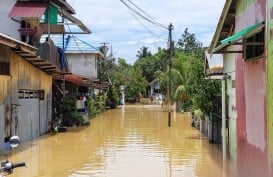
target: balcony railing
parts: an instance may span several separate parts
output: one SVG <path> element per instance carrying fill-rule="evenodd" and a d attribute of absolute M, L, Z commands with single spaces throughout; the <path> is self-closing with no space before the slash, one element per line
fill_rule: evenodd
<path fill-rule="evenodd" d="M 38 56 L 41 60 L 38 61 L 32 64 L 39 66 L 38 67 L 40 68 L 46 72 L 50 74 L 61 74 L 65 72 L 67 72 L 67 68 L 65 58 L 65 57 L 61 55 L 64 55 L 61 49 L 56 46 L 55 46 L 53 42 L 46 42 L 42 43 L 33 45 L 38 49 Z"/>

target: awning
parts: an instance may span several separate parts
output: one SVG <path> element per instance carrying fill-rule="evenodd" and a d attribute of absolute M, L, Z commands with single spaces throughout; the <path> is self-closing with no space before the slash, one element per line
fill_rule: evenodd
<path fill-rule="evenodd" d="M 255 24 L 248 27 L 240 31 L 229 37 L 225 39 L 221 40 L 221 45 L 217 46 L 213 51 L 213 53 L 215 53 L 226 47 L 235 43 L 240 40 L 240 39 L 249 37 L 261 31 L 264 26 L 264 22 L 260 22 L 260 23 Z"/>
<path fill-rule="evenodd" d="M 80 84 L 82 81 L 83 80 L 82 77 L 79 76 L 74 74 L 68 74 L 64 76 L 65 81 L 66 81 L 76 84 Z"/>
<path fill-rule="evenodd" d="M 205 53 L 205 74 L 208 75 L 219 75 L 219 74 L 223 75 L 224 68 L 223 65 L 223 54 L 214 54 L 210 55 L 208 52 L 208 50 L 206 50 Z"/>
<path fill-rule="evenodd" d="M 28 2 L 24 1 L 22 2 L 18 1 L 14 6 L 10 12 L 9 15 L 9 17 L 20 17 L 35 18 L 40 18 L 44 13 L 46 9 L 47 5 L 47 3 L 35 2 Z"/>

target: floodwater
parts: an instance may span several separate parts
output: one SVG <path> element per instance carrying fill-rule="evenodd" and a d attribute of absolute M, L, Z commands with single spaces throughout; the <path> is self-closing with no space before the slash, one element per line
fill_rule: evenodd
<path fill-rule="evenodd" d="M 54 135 L 48 135 L 20 145 L 18 149 L 13 150 L 8 159 L 13 162 L 24 161 L 28 164 L 26 168 L 19 168 L 15 169 L 11 177 L 114 177 L 228 177 L 229 175 L 223 168 L 221 151 L 214 145 L 209 144 L 207 138 L 202 135 L 199 131 L 191 127 L 191 118 L 186 115 L 176 113 L 172 113 L 172 125 L 168 128 L 168 112 L 163 110 L 160 106 L 156 105 L 137 106 L 131 105 L 126 105 L 113 110 L 109 110 L 91 120 L 91 126 L 70 128 L 67 132 Z"/>

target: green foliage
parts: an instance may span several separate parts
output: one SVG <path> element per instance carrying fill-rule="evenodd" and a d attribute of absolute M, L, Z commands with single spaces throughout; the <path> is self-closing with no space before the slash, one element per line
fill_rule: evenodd
<path fill-rule="evenodd" d="M 179 95 L 175 95 L 176 91 L 177 88 L 183 84 L 183 82 L 181 74 L 178 70 L 174 69 L 172 69 L 171 72 L 171 89 L 172 87 L 171 92 L 170 99 L 172 102 L 178 99 L 176 98 L 180 96 Z M 160 81 L 160 86 L 166 93 L 168 88 L 169 82 L 169 68 L 163 75 L 163 76 Z"/>
<path fill-rule="evenodd" d="M 195 39 L 195 35 L 188 32 L 187 28 L 182 36 L 177 45 L 179 47 L 174 50 L 174 54 L 172 58 L 173 67 L 171 77 L 171 83 L 172 87 L 170 101 L 178 101 L 182 103 L 182 110 L 190 110 L 188 109 L 196 110 L 200 110 L 204 113 L 208 113 L 215 109 L 216 102 L 214 96 L 220 93 L 220 87 L 219 82 L 210 80 L 206 80 L 204 74 L 204 65 L 202 44 L 201 44 Z M 163 74 L 156 76 L 160 76 L 160 87 L 162 88 L 166 94 L 169 82 L 169 69 L 167 68 Z"/>
<path fill-rule="evenodd" d="M 128 79 L 126 84 L 125 93 L 126 97 L 134 100 L 138 97 L 140 93 L 145 93 L 145 90 L 148 83 L 144 77 L 142 77 L 141 71 L 142 70 L 133 68 L 129 70 L 127 74 L 128 75 Z"/>
<path fill-rule="evenodd" d="M 115 67 L 110 76 L 110 78 L 115 85 L 115 88 L 120 88 L 121 84 L 125 86 L 125 94 L 127 99 L 129 98 L 135 101 L 141 92 L 141 94 L 145 93 L 145 90 L 148 83 L 144 77 L 142 75 L 142 70 L 138 67 L 134 66 L 134 67 L 129 64 L 127 64 L 125 60 L 119 57 L 118 62 L 118 63 Z M 115 100 L 114 102 L 111 103 L 115 103 Z M 117 91 L 118 90 L 114 91 L 117 92 Z M 115 96 L 113 97 L 118 97 L 116 96 Z"/>
<path fill-rule="evenodd" d="M 91 97 L 87 99 L 88 109 L 88 113 L 91 118 L 95 117 L 97 115 L 105 110 L 106 101 L 107 97 L 104 95 L 98 95 Z"/>
<path fill-rule="evenodd" d="M 104 45 L 99 48 L 100 52 L 104 55 L 103 60 L 100 60 L 100 65 L 98 69 L 99 71 L 99 76 L 98 76 L 101 81 L 103 81 L 107 82 L 111 81 L 110 77 L 109 77 L 111 73 L 115 68 L 115 58 L 113 56 L 112 52 L 112 48 L 108 48 L 110 47 L 106 45 Z"/>
<path fill-rule="evenodd" d="M 194 33 L 190 33 L 189 34 L 188 29 L 187 27 L 184 31 L 184 32 L 181 36 L 181 40 L 180 38 L 177 44 L 180 49 L 184 52 L 186 53 L 193 52 L 195 53 L 196 52 L 200 49 L 202 48 L 202 43 L 201 43 L 197 41 Z"/>
<path fill-rule="evenodd" d="M 116 90 L 114 86 L 112 85 L 110 85 L 110 86 L 107 93 L 107 107 L 108 105 L 111 109 L 115 109 L 117 107 L 118 103 L 118 95 Z"/>
<path fill-rule="evenodd" d="M 182 108 L 188 110 L 190 109 L 195 110 L 200 110 L 204 113 L 208 113 L 213 110 L 215 110 L 216 101 L 215 96 L 220 93 L 220 84 L 218 81 L 206 80 L 204 74 L 204 65 L 202 44 L 196 40 L 195 34 L 191 34 L 186 27 L 173 52 L 172 61 L 173 65 L 171 77 L 171 83 L 172 87 L 170 101 L 178 101 L 182 103 Z M 121 85 L 125 85 L 125 95 L 127 99 L 129 98 L 133 100 L 138 97 L 140 93 L 145 95 L 149 90 L 148 83 L 152 81 L 156 78 L 159 78 L 160 88 L 167 100 L 167 90 L 169 82 L 169 60 L 166 49 L 160 49 L 157 54 L 152 54 L 149 52 L 147 47 L 142 47 L 137 54 L 138 59 L 133 65 L 127 64 L 125 60 L 120 58 L 118 59 L 118 63 L 111 65 L 109 75 L 110 80 L 114 83 L 117 89 Z M 94 110 L 98 109 L 100 106 L 93 104 Z"/>
<path fill-rule="evenodd" d="M 150 51 L 147 49 L 149 48 L 144 46 L 138 51 L 136 56 L 139 58 L 137 59 L 149 57 L 152 55 Z"/>
<path fill-rule="evenodd" d="M 134 67 L 141 70 L 142 72 L 141 76 L 142 76 L 149 82 L 153 81 L 154 79 L 154 73 L 157 71 L 163 71 L 164 67 L 164 62 L 163 57 L 166 57 L 166 54 L 163 49 L 162 51 L 161 51 L 157 54 L 148 56 L 144 58 L 141 58 L 136 61 L 134 65 Z"/>
<path fill-rule="evenodd" d="M 208 80 L 202 80 L 199 85 L 197 85 L 195 89 L 197 91 L 193 94 L 192 98 L 193 104 L 193 110 L 197 109 L 201 109 L 203 112 L 207 114 L 211 112 L 218 111 L 214 109 L 217 107 L 218 103 L 216 103 L 217 101 L 217 94 L 219 94 L 221 90 L 220 85 L 220 81 Z"/>
<path fill-rule="evenodd" d="M 66 126 L 71 126 L 75 124 L 78 125 L 82 125 L 84 124 L 84 120 L 82 115 L 81 114 L 77 112 L 76 103 L 76 98 L 71 96 L 66 96 L 62 105 L 63 112 L 63 116 L 64 115 L 62 124 Z"/>

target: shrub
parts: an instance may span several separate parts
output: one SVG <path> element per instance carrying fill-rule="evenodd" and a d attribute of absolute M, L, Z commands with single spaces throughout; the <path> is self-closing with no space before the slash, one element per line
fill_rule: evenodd
<path fill-rule="evenodd" d="M 66 96 L 64 100 L 62 105 L 63 111 L 63 120 L 62 125 L 67 126 L 71 126 L 76 124 L 77 125 L 82 125 L 84 124 L 84 120 L 83 116 L 79 113 L 77 112 L 76 101 L 77 101 L 75 97 L 70 96 Z"/>

